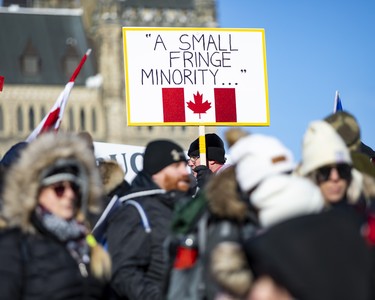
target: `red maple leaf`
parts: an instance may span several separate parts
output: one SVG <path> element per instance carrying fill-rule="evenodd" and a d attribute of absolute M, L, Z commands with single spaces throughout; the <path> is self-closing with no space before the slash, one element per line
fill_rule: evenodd
<path fill-rule="evenodd" d="M 201 118 L 201 114 L 204 113 L 206 113 L 211 107 L 211 103 L 207 101 L 207 100 L 203 102 L 203 94 L 200 94 L 197 90 L 197 94 L 193 94 L 194 98 L 194 102 L 192 101 L 187 102 L 187 104 L 188 108 L 192 110 L 195 113 L 199 114 L 199 118 Z"/>

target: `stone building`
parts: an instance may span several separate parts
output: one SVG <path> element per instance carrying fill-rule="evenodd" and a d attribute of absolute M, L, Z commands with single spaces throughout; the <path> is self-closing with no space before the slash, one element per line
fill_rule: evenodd
<path fill-rule="evenodd" d="M 82 131 L 89 131 L 95 141 L 145 146 L 149 140 L 160 137 L 171 138 L 186 148 L 198 135 L 198 127 L 165 126 L 143 127 L 127 126 L 125 100 L 124 70 L 121 27 L 126 26 L 159 27 L 217 27 L 215 0 L 32 0 L 0 0 L 0 63 L 0 75 L 5 77 L 3 90 L 0 94 L 0 157 L 12 145 L 26 138 L 48 112 L 64 88 L 77 64 L 87 49 L 91 48 L 92 52 L 77 78 L 64 114 L 61 130 L 77 132 Z M 206 132 L 215 132 L 215 127 L 207 127 Z"/>

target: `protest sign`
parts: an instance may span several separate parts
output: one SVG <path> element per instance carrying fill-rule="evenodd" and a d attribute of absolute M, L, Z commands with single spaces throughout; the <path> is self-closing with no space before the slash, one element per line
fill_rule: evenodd
<path fill-rule="evenodd" d="M 186 28 L 139 28 L 124 27 L 123 32 L 127 117 L 128 125 L 133 126 L 209 125 L 228 126 L 269 126 L 268 90 L 266 64 L 265 34 L 263 29 Z"/>
<path fill-rule="evenodd" d="M 118 162 L 123 169 L 125 173 L 125 178 L 128 182 L 132 181 L 138 171 L 142 170 L 144 147 L 120 144 L 98 142 L 94 142 L 95 156 L 97 160 L 113 160 Z"/>

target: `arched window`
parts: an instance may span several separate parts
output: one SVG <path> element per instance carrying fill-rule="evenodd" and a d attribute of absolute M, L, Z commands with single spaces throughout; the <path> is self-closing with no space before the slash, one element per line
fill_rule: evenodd
<path fill-rule="evenodd" d="M 40 121 L 43 120 L 43 119 L 46 115 L 46 110 L 44 106 L 41 107 L 40 116 Z"/>
<path fill-rule="evenodd" d="M 73 109 L 74 108 L 70 107 L 69 112 L 69 129 L 70 131 L 74 131 L 74 114 Z"/>
<path fill-rule="evenodd" d="M 95 108 L 92 108 L 91 115 L 91 119 L 92 125 L 91 123 L 92 127 L 92 131 L 95 132 L 97 131 L 97 123 L 96 112 Z"/>
<path fill-rule="evenodd" d="M 80 130 L 86 130 L 85 123 L 86 123 L 85 116 L 85 112 L 83 108 L 81 108 L 80 113 Z"/>
<path fill-rule="evenodd" d="M 35 116 L 33 107 L 30 107 L 29 110 L 29 129 L 30 131 L 34 130 L 35 124 Z"/>
<path fill-rule="evenodd" d="M 3 131 L 4 129 L 4 120 L 3 109 L 1 105 L 0 108 L 0 131 Z"/>
<path fill-rule="evenodd" d="M 23 113 L 21 107 L 18 107 L 17 110 L 17 126 L 18 132 L 22 132 L 23 130 Z"/>

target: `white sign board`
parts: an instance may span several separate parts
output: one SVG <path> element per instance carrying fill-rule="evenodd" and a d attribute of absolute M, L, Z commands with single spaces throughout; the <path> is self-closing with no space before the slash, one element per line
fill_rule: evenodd
<path fill-rule="evenodd" d="M 145 147 L 128 145 L 108 143 L 94 142 L 95 156 L 97 160 L 113 160 L 118 162 L 123 169 L 125 173 L 125 179 L 130 183 L 134 178 L 139 171 L 142 170 L 143 162 L 143 155 Z"/>
<path fill-rule="evenodd" d="M 127 118 L 129 126 L 167 126 L 176 125 L 180 126 L 199 125 L 236 126 L 269 126 L 268 87 L 266 65 L 265 34 L 263 29 L 186 28 L 132 28 L 124 27 L 123 31 Z"/>

